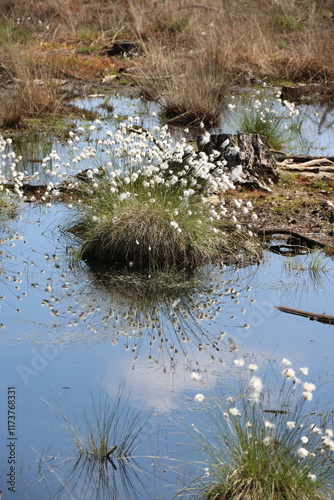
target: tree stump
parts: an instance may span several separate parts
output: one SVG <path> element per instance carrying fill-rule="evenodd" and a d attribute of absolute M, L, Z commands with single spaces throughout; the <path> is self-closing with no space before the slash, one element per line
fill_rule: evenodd
<path fill-rule="evenodd" d="M 275 160 L 272 156 L 270 151 L 263 136 L 259 134 L 239 134 L 235 135 L 231 134 L 203 135 L 197 138 L 198 152 L 205 152 L 216 167 L 213 171 L 217 168 L 223 169 L 223 173 L 228 173 L 233 183 L 246 185 L 255 188 L 270 190 L 274 183 L 277 183 L 279 179 Z"/>

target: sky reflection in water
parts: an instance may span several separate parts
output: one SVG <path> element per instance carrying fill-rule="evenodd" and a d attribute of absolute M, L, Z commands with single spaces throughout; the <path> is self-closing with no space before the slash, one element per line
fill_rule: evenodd
<path fill-rule="evenodd" d="M 283 305 L 332 315 L 334 264 L 329 258 L 326 271 L 314 275 L 308 271 L 286 269 L 283 257 L 267 253 L 263 263 L 245 268 L 205 269 L 193 277 L 181 276 L 179 281 L 158 280 L 127 273 L 102 273 L 85 265 L 72 267 L 69 248 L 74 243 L 62 234 L 59 225 L 74 212 L 60 203 L 49 207 L 24 204 L 18 208 L 18 216 L 1 228 L 0 309 L 2 363 L 0 370 L 3 403 L 7 386 L 17 386 L 17 416 L 18 454 L 20 467 L 15 498 L 45 499 L 57 493 L 57 498 L 71 498 L 69 491 L 59 489 L 68 475 L 73 473 L 77 458 L 75 447 L 46 402 L 57 401 L 66 416 L 74 416 L 81 425 L 84 421 L 83 407 L 90 404 L 92 395 L 107 394 L 112 402 L 122 382 L 130 394 L 129 406 L 141 410 L 143 419 L 148 418 L 142 442 L 136 451 L 137 463 L 148 472 L 140 475 L 143 485 L 130 468 L 129 482 L 134 484 L 133 498 L 170 498 L 172 491 L 191 479 L 187 463 L 194 457 L 184 445 L 188 438 L 175 423 L 181 416 L 193 422 L 200 418 L 199 406 L 192 400 L 198 392 L 209 395 L 220 387 L 227 391 L 234 384 L 235 374 L 231 372 L 230 361 L 241 356 L 264 367 L 260 372 L 270 382 L 281 372 L 281 360 L 285 355 L 298 367 L 309 366 L 312 380 L 319 386 L 319 404 L 332 403 L 334 327 L 279 312 L 272 305 Z M 68 483 L 73 498 L 95 498 L 97 476 L 90 464 L 81 462 L 75 472 L 78 483 Z M 5 444 L 2 440 L 1 449 L 2 464 L 0 470 L 3 490 L 8 469 Z M 113 498 L 124 498 L 121 470 L 111 474 L 110 479 L 117 482 L 118 491 Z M 191 380 L 192 371 L 199 374 L 201 381 Z M 3 411 L 1 429 L 6 430 Z M 108 496 L 101 487 L 101 498 Z M 108 488 L 115 490 L 113 482 Z"/>
<path fill-rule="evenodd" d="M 22 469 L 18 495 L 28 491 L 28 498 L 38 498 L 49 483 L 50 491 L 58 490 L 61 477 L 66 478 L 67 469 L 60 465 L 64 458 L 72 457 L 69 468 L 76 464 L 75 451 L 46 402 L 56 399 L 66 415 L 74 414 L 79 421 L 83 419 L 82 404 L 89 404 L 91 394 L 107 393 L 112 400 L 123 380 L 131 394 L 130 403 L 134 408 L 142 408 L 142 415 L 150 418 L 150 427 L 138 453 L 142 455 L 163 456 L 179 460 L 180 447 L 175 444 L 185 439 L 170 419 L 188 414 L 196 420 L 196 404 L 192 399 L 198 391 L 208 395 L 219 385 L 225 388 L 234 384 L 229 362 L 243 355 L 248 359 L 266 367 L 263 372 L 267 380 L 274 378 L 282 358 L 287 355 L 297 366 L 309 366 L 314 382 L 320 386 L 320 403 L 331 401 L 330 394 L 334 377 L 332 327 L 278 312 L 272 305 L 286 305 L 316 312 L 331 312 L 331 295 L 333 291 L 333 261 L 326 260 L 326 272 L 319 272 L 315 281 L 309 271 L 289 270 L 283 264 L 285 257 L 267 254 L 263 264 L 242 269 L 206 269 L 194 277 L 183 276 L 179 282 L 157 281 L 127 273 L 101 273 L 84 265 L 73 268 L 66 252 L 68 241 L 59 231 L 59 224 L 70 210 L 62 205 L 43 206 L 23 205 L 18 217 L 9 224 L 9 240 L 2 244 L 3 258 L 1 281 L 1 347 L 2 354 L 1 377 L 4 385 L 18 387 L 18 431 Z M 151 476 L 146 477 L 145 491 L 155 487 L 152 498 L 163 493 L 168 499 L 176 481 L 180 485 L 181 477 L 171 471 L 171 460 L 159 460 L 159 466 L 155 465 L 155 460 L 141 457 L 140 461 L 156 478 L 162 476 L 158 486 Z M 37 483 L 38 457 L 42 457 L 42 469 L 47 482 Z M 50 461 L 56 468 L 60 480 L 50 481 Z M 200 375 L 202 384 L 190 379 L 193 371 Z M 144 498 L 142 487 L 135 478 L 135 483 L 139 488 L 138 498 Z M 86 473 L 78 475 L 79 487 Z"/>

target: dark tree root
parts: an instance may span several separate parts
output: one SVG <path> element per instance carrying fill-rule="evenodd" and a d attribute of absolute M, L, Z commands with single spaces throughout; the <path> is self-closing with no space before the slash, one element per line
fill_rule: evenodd
<path fill-rule="evenodd" d="M 310 249 L 312 250 L 318 248 L 323 249 L 327 246 L 325 244 L 319 241 L 309 237 L 296 232 L 289 229 L 283 229 L 272 228 L 268 229 L 262 229 L 258 231 L 258 236 L 263 239 L 271 239 L 275 235 L 287 235 L 288 237 L 285 243 L 280 245 L 274 245 L 269 248 L 275 253 L 284 254 L 288 251 L 296 254 L 305 252 L 305 249 Z"/>

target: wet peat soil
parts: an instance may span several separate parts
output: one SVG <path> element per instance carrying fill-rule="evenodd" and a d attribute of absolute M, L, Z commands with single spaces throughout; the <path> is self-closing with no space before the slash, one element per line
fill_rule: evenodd
<path fill-rule="evenodd" d="M 276 237 L 280 234 L 278 230 L 288 230 L 314 240 L 320 244 L 328 255 L 334 255 L 334 178 L 304 175 L 299 174 L 298 176 L 281 172 L 281 181 L 273 188 L 272 192 L 240 189 L 238 193 L 233 193 L 234 197 L 239 194 L 244 201 L 250 200 L 254 207 L 253 211 L 259 217 L 252 225 L 253 230 L 262 234 L 263 230 L 277 230 Z M 284 239 L 289 240 L 289 235 L 282 235 Z M 285 250 L 288 251 L 290 242 L 288 241 Z M 276 235 L 272 235 L 269 239 L 273 240 Z"/>

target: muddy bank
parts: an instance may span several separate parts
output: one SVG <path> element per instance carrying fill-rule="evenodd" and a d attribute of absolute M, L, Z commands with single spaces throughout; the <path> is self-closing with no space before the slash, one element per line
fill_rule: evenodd
<path fill-rule="evenodd" d="M 315 240 L 325 246 L 326 253 L 333 255 L 334 249 L 334 205 L 332 201 L 334 190 L 334 179 L 317 179 L 316 175 L 312 178 L 303 176 L 287 175 L 281 172 L 281 180 L 271 193 L 257 190 L 252 191 L 241 189 L 238 194 L 242 199 L 251 201 L 258 219 L 253 224 L 253 229 L 261 234 L 264 229 L 276 229 L 278 234 L 281 229 L 290 230 Z M 281 234 L 278 239 L 282 240 L 284 238 Z M 236 192 L 230 195 L 235 196 Z"/>

